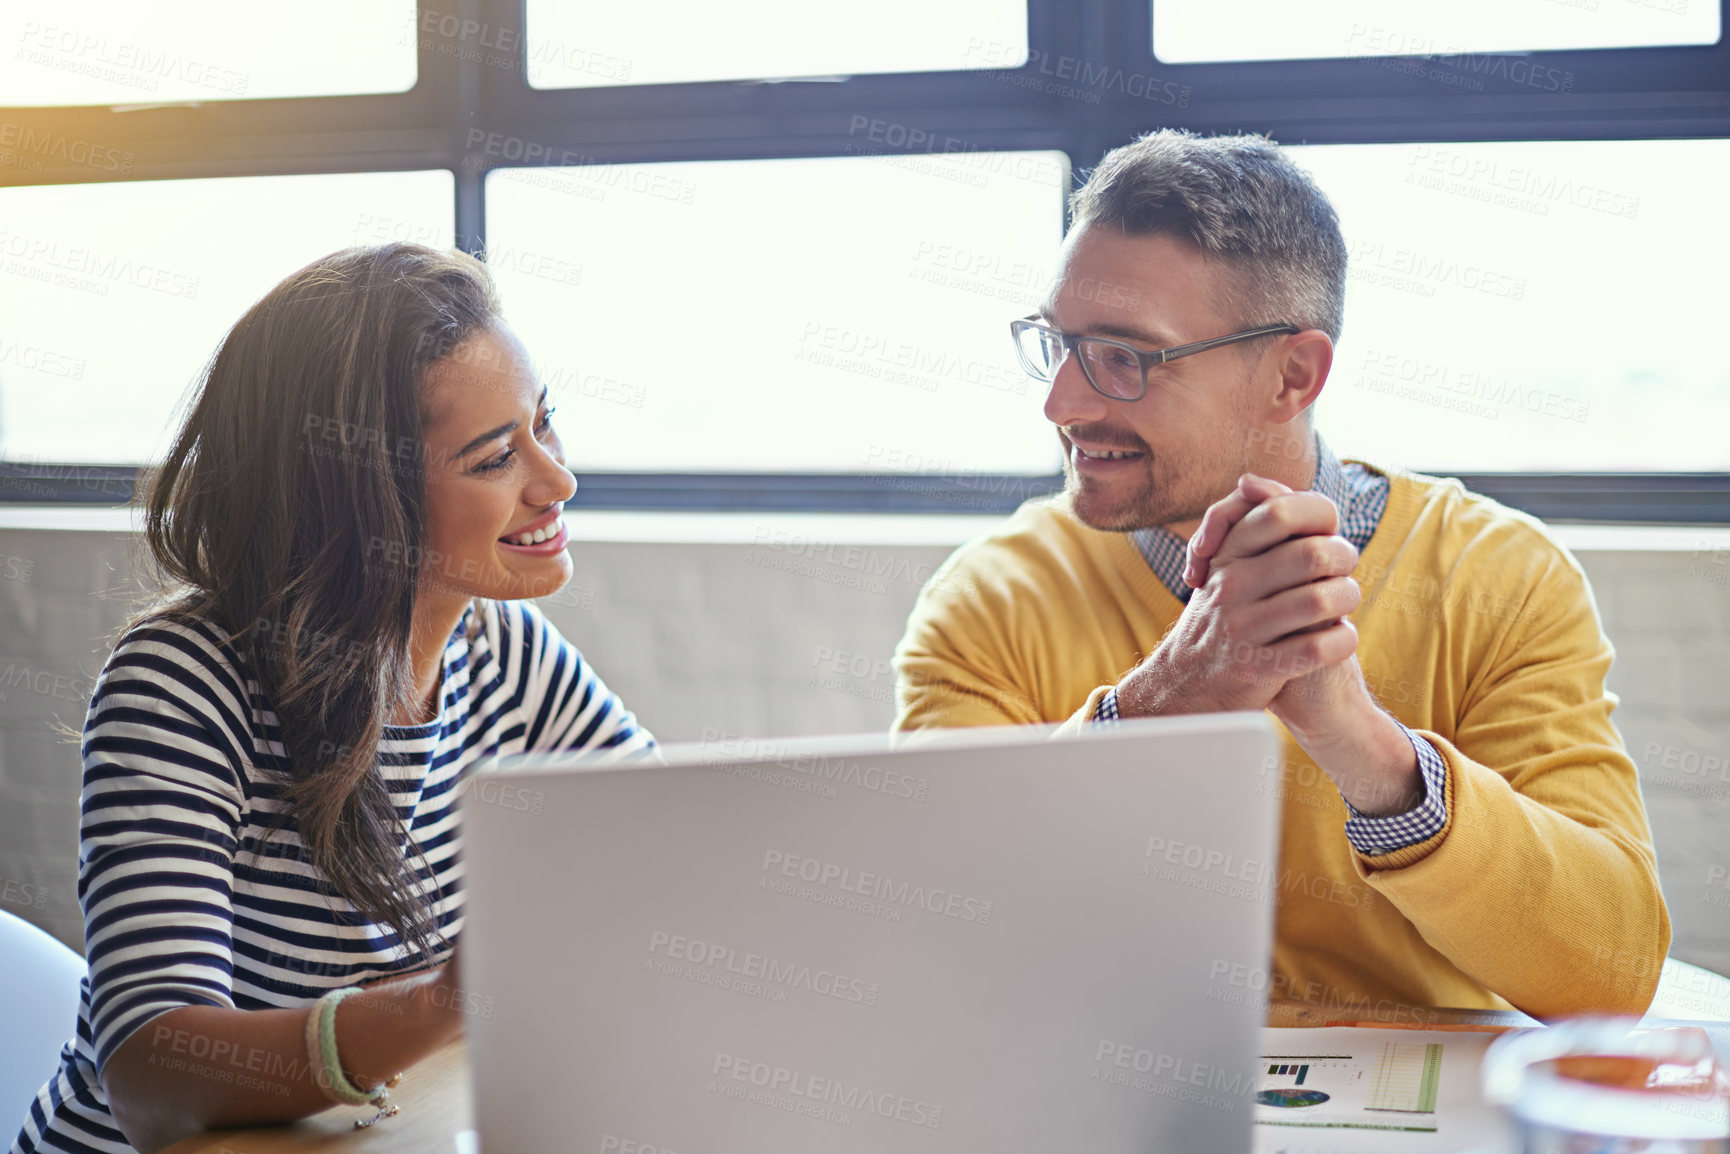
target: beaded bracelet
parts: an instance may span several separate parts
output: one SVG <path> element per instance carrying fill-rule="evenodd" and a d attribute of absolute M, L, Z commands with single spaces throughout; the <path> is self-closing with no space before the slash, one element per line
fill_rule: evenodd
<path fill-rule="evenodd" d="M 350 1081 L 342 1069 L 335 1034 L 336 1007 L 348 996 L 362 992 L 361 987 L 346 987 L 329 991 L 316 1002 L 309 1013 L 305 1029 L 306 1044 L 316 1083 L 325 1096 L 333 1101 L 351 1105 L 372 1105 L 378 1111 L 372 1118 L 355 1122 L 355 1129 L 367 1128 L 383 1118 L 397 1115 L 398 1107 L 389 1104 L 389 1089 L 398 1083 L 401 1074 L 370 1090 L 360 1088 Z"/>

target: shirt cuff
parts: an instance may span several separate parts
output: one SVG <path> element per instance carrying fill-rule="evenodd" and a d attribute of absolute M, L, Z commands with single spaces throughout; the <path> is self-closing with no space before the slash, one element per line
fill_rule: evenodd
<path fill-rule="evenodd" d="M 1428 742 L 1401 725 L 1416 752 L 1425 796 L 1414 808 L 1403 813 L 1380 817 L 1365 817 L 1347 801 L 1348 818 L 1344 828 L 1348 839 L 1359 853 L 1367 857 L 1379 856 L 1426 842 L 1443 831 L 1447 823 L 1446 794 L 1446 764 L 1437 750 Z"/>
<path fill-rule="evenodd" d="M 1091 720 L 1097 724 L 1115 725 L 1120 722 L 1115 687 L 1106 692 L 1097 705 Z"/>

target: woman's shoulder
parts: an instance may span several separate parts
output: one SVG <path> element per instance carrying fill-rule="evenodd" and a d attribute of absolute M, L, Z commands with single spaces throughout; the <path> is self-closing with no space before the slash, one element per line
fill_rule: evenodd
<path fill-rule="evenodd" d="M 654 748 L 654 739 L 609 688 L 579 650 L 531 600 L 481 602 L 478 630 L 488 631 L 500 668 L 495 690 L 513 700 L 524 713 L 524 748 L 538 750 L 601 747 L 638 751 Z"/>
<path fill-rule="evenodd" d="M 497 653 L 505 655 L 519 650 L 537 658 L 553 649 L 571 649 L 570 644 L 536 604 L 529 600 L 476 600 L 474 631 L 487 637 Z"/>
<path fill-rule="evenodd" d="M 243 779 L 258 752 L 257 716 L 243 646 L 219 623 L 197 614 L 171 609 L 150 612 L 133 620 L 120 635 L 94 688 L 84 729 L 86 774 L 112 763 L 121 752 L 160 768 L 171 764 L 178 771 L 203 770 L 243 792 Z"/>
<path fill-rule="evenodd" d="M 149 612 L 131 621 L 117 640 L 104 667 L 105 678 L 117 671 L 133 668 L 153 669 L 170 675 L 177 673 L 191 674 L 238 688 L 247 675 L 247 664 L 229 630 L 209 617 L 181 610 L 164 609 Z"/>
<path fill-rule="evenodd" d="M 249 644 L 268 644 L 268 623 L 258 623 L 241 638 L 210 617 L 177 609 L 153 610 L 133 620 L 120 635 L 105 664 L 91 695 L 91 721 L 95 720 L 109 699 L 153 699 L 163 706 L 175 706 L 211 725 L 219 725 L 236 746 L 251 744 L 256 684 L 247 655 Z"/>

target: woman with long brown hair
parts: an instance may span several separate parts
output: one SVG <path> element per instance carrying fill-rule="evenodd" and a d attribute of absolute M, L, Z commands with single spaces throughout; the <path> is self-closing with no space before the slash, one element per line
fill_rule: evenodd
<path fill-rule="evenodd" d="M 13 1151 L 152 1151 L 204 1128 L 294 1120 L 340 1101 L 388 1103 L 388 1080 L 461 1032 L 462 1011 L 479 1003 L 461 990 L 455 944 L 462 922 L 459 795 L 478 761 L 533 749 L 650 749 L 654 740 L 527 600 L 562 587 L 572 571 L 559 512 L 575 489 L 542 387 L 502 318 L 485 266 L 462 254 L 398 244 L 339 252 L 293 274 L 250 308 L 223 341 L 175 445 L 148 485 L 145 541 L 171 591 L 124 630 L 96 686 L 84 731 L 80 877 L 89 964 L 76 1036 L 33 1105 Z"/>

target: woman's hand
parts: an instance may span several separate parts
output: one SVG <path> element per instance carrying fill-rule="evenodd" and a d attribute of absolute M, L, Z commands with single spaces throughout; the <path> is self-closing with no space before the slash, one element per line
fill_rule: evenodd
<path fill-rule="evenodd" d="M 245 1010 L 189 1005 L 158 1015 L 133 1032 L 115 1051 L 100 1074 L 116 1123 L 134 1148 L 145 1154 L 210 1128 L 285 1122 L 317 1113 L 333 1105 L 317 1084 L 319 1073 L 307 1051 L 304 1032 L 311 1006 L 268 1010 Z M 346 1075 L 359 1086 L 380 1085 L 462 1034 L 462 1004 L 456 989 L 461 966 L 454 955 L 439 968 L 376 982 L 341 1002 L 335 1017 L 338 1052 Z"/>

